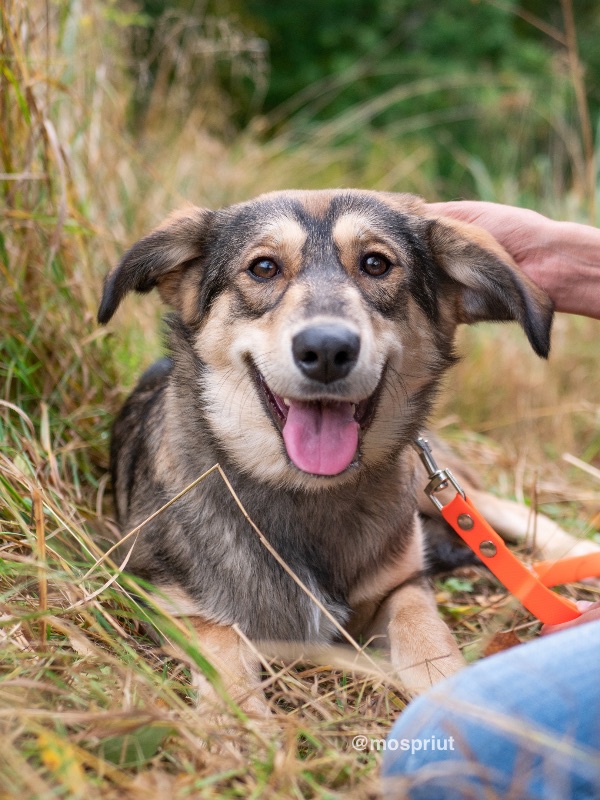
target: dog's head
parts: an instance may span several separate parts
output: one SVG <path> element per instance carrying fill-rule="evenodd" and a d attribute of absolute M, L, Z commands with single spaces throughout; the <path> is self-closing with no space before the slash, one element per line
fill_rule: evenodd
<path fill-rule="evenodd" d="M 391 461 L 423 424 L 441 374 L 453 361 L 453 338 L 457 324 L 489 320 L 518 320 L 537 354 L 548 356 L 552 315 L 552 301 L 520 272 L 508 254 L 484 230 L 448 219 L 428 217 L 424 203 L 413 196 L 342 190 L 274 193 L 215 212 L 192 207 L 169 218 L 166 223 L 132 247 L 107 278 L 98 318 L 103 323 L 110 319 L 127 291 L 146 292 L 156 286 L 164 300 L 176 309 L 201 366 L 197 387 L 201 407 L 215 438 L 241 469 L 267 482 L 316 488 L 351 479 L 363 468 Z"/>

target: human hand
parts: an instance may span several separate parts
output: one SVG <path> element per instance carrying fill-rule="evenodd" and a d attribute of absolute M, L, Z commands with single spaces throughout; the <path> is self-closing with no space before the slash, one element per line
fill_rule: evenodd
<path fill-rule="evenodd" d="M 586 225 L 567 222 L 556 222 L 536 212 L 526 209 L 486 202 L 472 201 L 455 201 L 429 204 L 425 207 L 432 214 L 445 216 L 478 225 L 488 231 L 504 247 L 524 273 L 547 293 L 553 301 L 557 311 L 580 314 L 600 319 L 600 230 Z"/>
<path fill-rule="evenodd" d="M 573 620 L 563 623 L 555 625 L 544 625 L 541 630 L 541 635 L 546 635 L 570 628 L 588 622 L 600 619 L 600 602 L 578 601 L 576 604 L 579 610 L 582 612 L 580 616 Z"/>

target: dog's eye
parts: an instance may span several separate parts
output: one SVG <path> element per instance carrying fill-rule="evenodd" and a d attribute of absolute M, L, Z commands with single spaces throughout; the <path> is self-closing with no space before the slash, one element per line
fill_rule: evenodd
<path fill-rule="evenodd" d="M 361 264 L 361 270 L 371 276 L 378 277 L 387 273 L 391 266 L 390 261 L 384 256 L 378 253 L 370 253 L 363 257 Z"/>
<path fill-rule="evenodd" d="M 253 262 L 248 269 L 252 276 L 261 280 L 268 280 L 275 277 L 280 271 L 279 267 L 276 262 L 268 258 L 260 258 Z"/>

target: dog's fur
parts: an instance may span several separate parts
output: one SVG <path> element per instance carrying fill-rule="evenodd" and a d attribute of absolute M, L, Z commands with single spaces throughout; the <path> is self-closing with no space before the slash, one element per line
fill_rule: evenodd
<path fill-rule="evenodd" d="M 392 660 L 409 691 L 417 691 L 463 665 L 454 640 L 438 616 L 430 589 L 421 577 L 427 565 L 417 507 L 425 476 L 410 446 L 425 424 L 441 377 L 454 362 L 453 340 L 457 324 L 486 320 L 517 320 L 536 352 L 544 358 L 549 353 L 552 305 L 548 297 L 520 272 L 508 254 L 484 230 L 443 218 L 431 218 L 418 197 L 361 191 L 285 192 L 264 195 L 253 201 L 216 211 L 191 207 L 169 218 L 165 224 L 133 246 L 106 279 L 98 321 L 107 323 L 128 291 L 146 292 L 155 287 L 175 312 L 169 319 L 169 357 L 148 370 L 114 425 L 111 458 L 114 491 L 120 526 L 125 531 L 135 527 L 213 464 L 219 462 L 253 521 L 294 572 L 341 625 L 366 638 L 381 631 L 388 635 Z M 255 685 L 255 657 L 231 626 L 237 625 L 247 639 L 331 643 L 339 634 L 331 622 L 274 559 L 245 520 L 222 481 L 214 477 L 202 483 L 142 529 L 129 566 L 158 586 L 173 610 L 194 617 L 202 641 L 239 695 Z M 338 474 L 314 474 L 294 465 L 282 438 L 285 411 L 275 398 L 288 398 L 300 408 L 350 408 L 363 415 L 356 454 Z M 305 375 L 293 353 L 297 334 L 322 325 L 340 327 L 359 339 L 359 352 L 347 373 L 327 382 Z M 390 264 L 385 274 L 371 275 L 364 267 L 370 254 L 376 254 L 375 269 Z M 269 263 L 279 270 L 270 278 Z"/>

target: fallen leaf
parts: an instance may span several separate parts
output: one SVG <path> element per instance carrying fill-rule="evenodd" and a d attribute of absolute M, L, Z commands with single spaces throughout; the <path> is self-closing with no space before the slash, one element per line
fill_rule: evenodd
<path fill-rule="evenodd" d="M 521 643 L 521 641 L 513 631 L 505 631 L 507 632 L 497 631 L 487 643 L 484 649 L 483 653 L 486 657 L 509 649 Z"/>

